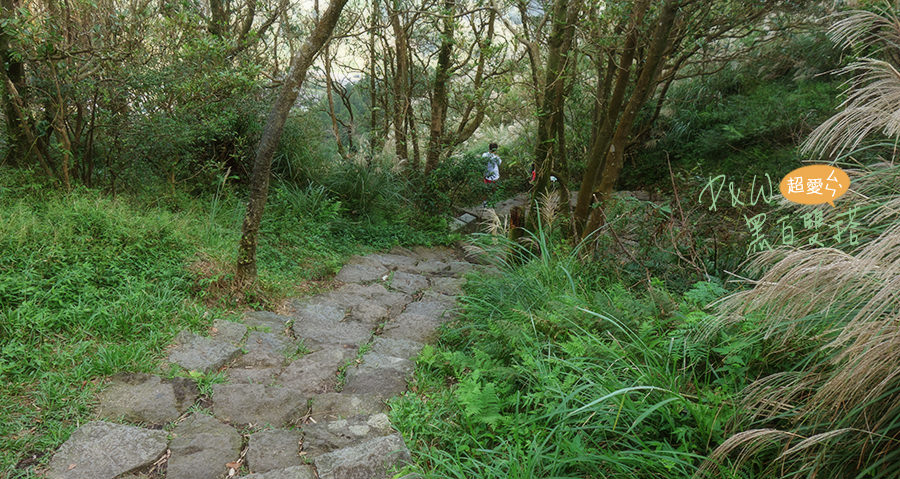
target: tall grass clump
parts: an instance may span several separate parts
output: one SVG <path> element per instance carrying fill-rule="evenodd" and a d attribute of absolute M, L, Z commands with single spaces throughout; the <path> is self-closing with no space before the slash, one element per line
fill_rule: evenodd
<path fill-rule="evenodd" d="M 83 417 L 87 416 L 96 379 L 121 371 L 144 371 L 153 366 L 172 337 L 183 327 L 198 327 L 203 321 L 202 312 L 186 302 L 191 295 L 192 279 L 185 267 L 190 250 L 183 223 L 176 215 L 157 208 L 144 209 L 88 191 L 77 191 L 69 196 L 48 191 L 39 185 L 30 186 L 26 176 L 4 169 L 0 186 L 0 301 L 0 427 L 0 476 L 14 477 L 65 439 Z"/>
<path fill-rule="evenodd" d="M 742 394 L 742 411 L 731 429 L 735 433 L 717 449 L 703 469 L 710 472 L 727 465 L 729 470 L 755 471 L 764 477 L 893 478 L 900 476 L 900 311 L 900 225 L 897 221 L 900 193 L 897 166 L 891 160 L 856 170 L 848 198 L 860 204 L 860 233 L 855 246 L 846 238 L 835 248 L 817 248 L 766 252 L 755 258 L 752 266 L 763 273 L 753 288 L 729 298 L 722 306 L 723 322 L 733 324 L 750 316 L 758 318 L 761 331 L 784 346 L 774 353 L 795 356 L 790 367 L 755 381 Z M 876 135 L 882 151 L 892 155 L 883 138 L 898 138 L 896 112 L 900 110 L 900 77 L 893 63 L 864 57 L 844 70 L 854 75 L 841 111 L 817 128 L 804 146 L 807 152 L 834 155 L 858 151 L 866 138 Z M 867 53 L 897 59 L 900 22 L 893 11 L 857 11 L 839 15 L 830 32 L 836 40 Z M 804 350 L 795 350 L 791 344 L 809 344 Z"/>
<path fill-rule="evenodd" d="M 746 376 L 756 374 L 745 367 L 761 353 L 754 339 L 736 335 L 699 340 L 698 329 L 709 317 L 702 307 L 726 292 L 717 283 L 698 283 L 683 296 L 670 293 L 658 279 L 644 291 L 634 291 L 598 275 L 596 266 L 580 261 L 578 250 L 561 241 L 551 199 L 546 198 L 536 232 L 524 232 L 522 242 L 512 242 L 500 234 L 482 236 L 475 248 L 500 271 L 497 275 L 475 274 L 469 277 L 458 320 L 445 327 L 435 348 L 427 345 L 420 357 L 411 393 L 392 402 L 393 423 L 404 433 L 417 465 L 410 468 L 426 477 L 493 478 L 572 477 L 690 477 L 710 450 L 724 438 L 724 426 L 733 409 L 731 397 L 746 384 Z"/>

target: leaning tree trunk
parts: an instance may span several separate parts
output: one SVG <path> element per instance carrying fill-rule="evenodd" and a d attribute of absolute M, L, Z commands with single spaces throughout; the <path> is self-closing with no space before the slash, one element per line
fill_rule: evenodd
<path fill-rule="evenodd" d="M 447 84 L 449 80 L 449 74 L 451 58 L 453 47 L 455 0 L 445 0 L 444 7 L 443 31 L 441 35 L 441 41 L 434 81 L 431 108 L 430 137 L 426 157 L 425 172 L 426 176 L 437 167 L 443 147 L 444 127 L 448 105 Z"/>
<path fill-rule="evenodd" d="M 254 282 L 257 277 L 256 253 L 259 229 L 267 198 L 271 168 L 271 161 L 282 135 L 287 116 L 295 102 L 309 67 L 325 43 L 329 39 L 347 0 L 332 0 L 324 14 L 297 54 L 293 57 L 289 71 L 269 114 L 256 153 L 250 183 L 250 195 L 246 215 L 243 222 L 241 239 L 239 243 L 236 271 L 236 283 L 241 286 Z"/>

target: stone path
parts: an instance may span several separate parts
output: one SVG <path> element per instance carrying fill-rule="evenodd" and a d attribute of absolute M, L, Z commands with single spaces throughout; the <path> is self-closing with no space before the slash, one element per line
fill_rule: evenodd
<path fill-rule="evenodd" d="M 513 197 L 498 202 L 490 208 L 484 208 L 480 206 L 461 208 L 461 214 L 454 217 L 450 225 L 450 230 L 466 233 L 477 231 L 480 223 L 491 220 L 495 214 L 504 223 L 508 220 L 509 214 L 513 208 L 526 206 L 530 201 L 530 193 L 522 192 Z M 640 190 L 633 191 L 618 191 L 614 193 L 617 197 L 632 197 L 642 201 L 651 201 L 652 197 L 648 192 Z M 578 191 L 570 191 L 569 207 L 574 209 L 577 200 Z"/>
<path fill-rule="evenodd" d="M 292 314 L 282 315 L 261 311 L 246 313 L 240 322 L 216 320 L 208 337 L 188 331 L 180 332 L 170 350 L 167 361 L 189 371 L 206 374 L 224 371 L 227 382 L 212 385 L 209 397 L 203 396 L 193 380 L 182 378 L 170 380 L 147 374 L 118 374 L 98 396 L 97 420 L 79 427 L 52 457 L 46 477 L 67 479 L 142 478 L 197 479 L 235 477 L 258 479 L 381 479 L 410 457 L 402 438 L 391 426 L 384 400 L 404 392 L 414 367 L 414 358 L 442 324 L 453 316 L 464 273 L 477 266 L 460 259 L 448 248 L 396 248 L 389 253 L 355 257 L 336 275 L 341 287 L 310 298 L 294 300 Z"/>

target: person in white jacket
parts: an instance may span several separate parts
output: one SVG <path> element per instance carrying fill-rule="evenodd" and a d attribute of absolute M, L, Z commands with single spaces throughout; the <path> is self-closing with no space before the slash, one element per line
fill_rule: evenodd
<path fill-rule="evenodd" d="M 484 183 L 491 185 L 491 195 L 495 191 L 496 183 L 500 178 L 499 167 L 503 160 L 495 153 L 498 147 L 497 143 L 490 143 L 488 152 L 483 153 L 482 157 L 486 162 L 486 167 L 484 173 Z M 482 204 L 482 208 L 487 206 L 487 198 L 486 197 Z"/>

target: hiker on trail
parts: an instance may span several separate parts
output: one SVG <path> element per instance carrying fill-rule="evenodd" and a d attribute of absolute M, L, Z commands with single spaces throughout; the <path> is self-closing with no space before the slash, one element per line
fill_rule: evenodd
<path fill-rule="evenodd" d="M 486 167 L 484 173 L 484 183 L 491 185 L 491 193 L 492 195 L 500 176 L 499 171 L 499 166 L 502 162 L 501 158 L 495 153 L 498 147 L 497 143 L 490 143 L 488 151 L 483 154 L 482 157 L 486 162 Z M 482 207 L 486 207 L 487 200 L 486 198 L 482 204 Z"/>

